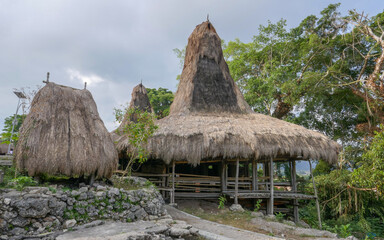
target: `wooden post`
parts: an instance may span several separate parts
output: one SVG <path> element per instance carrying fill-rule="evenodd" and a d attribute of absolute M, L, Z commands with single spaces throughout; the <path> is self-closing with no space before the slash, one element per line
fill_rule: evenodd
<path fill-rule="evenodd" d="M 308 160 L 310 168 L 310 172 L 313 184 L 314 191 L 316 203 L 316 207 L 318 216 L 319 228 L 322 229 L 321 217 L 320 212 L 320 208 L 318 198 L 317 191 L 314 178 L 313 175 L 312 169 L 312 165 L 310 160 Z"/>
<path fill-rule="evenodd" d="M 173 161 L 172 164 L 172 184 L 171 199 L 171 204 L 174 204 L 175 202 L 175 161 Z"/>
<path fill-rule="evenodd" d="M 239 159 L 237 159 L 236 162 L 236 170 L 235 185 L 235 196 L 234 203 L 237 204 L 238 204 L 238 186 L 239 170 Z"/>
<path fill-rule="evenodd" d="M 296 177 L 296 164 L 295 160 L 291 160 L 293 161 L 290 161 L 291 165 L 291 182 L 292 192 L 296 193 L 297 192 Z M 293 206 L 294 222 L 297 223 L 299 222 L 298 202 L 298 201 L 299 200 L 295 199 L 293 201 Z"/>
<path fill-rule="evenodd" d="M 253 159 L 252 162 L 252 190 L 254 191 L 258 190 L 258 184 L 257 167 L 257 163 L 255 159 Z"/>
<path fill-rule="evenodd" d="M 227 164 L 225 160 L 224 159 L 221 163 L 221 188 L 222 192 L 227 190 Z"/>
<path fill-rule="evenodd" d="M 270 197 L 268 207 L 268 214 L 273 215 L 274 203 L 274 190 L 273 173 L 273 159 L 271 156 L 269 164 L 269 168 L 270 186 Z"/>
<path fill-rule="evenodd" d="M 263 180 L 265 184 L 265 189 L 263 190 L 267 191 L 269 190 L 268 188 L 268 184 L 266 178 L 264 177 L 267 177 L 269 172 L 267 168 L 268 168 L 268 164 L 265 160 L 265 162 L 263 162 L 263 174 L 264 180 Z"/>

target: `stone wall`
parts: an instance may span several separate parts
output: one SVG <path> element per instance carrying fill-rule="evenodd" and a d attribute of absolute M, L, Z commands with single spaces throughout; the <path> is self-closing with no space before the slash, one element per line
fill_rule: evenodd
<path fill-rule="evenodd" d="M 6 236 L 35 235 L 65 229 L 71 229 L 77 225 L 93 221 L 97 219 L 109 219 L 130 222 L 140 220 L 154 220 L 167 214 L 164 208 L 164 201 L 161 195 L 153 186 L 136 190 L 125 190 L 96 184 L 92 187 L 86 186 L 73 190 L 61 187 L 57 188 L 47 187 L 28 187 L 21 191 L 17 191 L 13 189 L 6 189 L 0 190 L 0 238 L 6 238 Z"/>

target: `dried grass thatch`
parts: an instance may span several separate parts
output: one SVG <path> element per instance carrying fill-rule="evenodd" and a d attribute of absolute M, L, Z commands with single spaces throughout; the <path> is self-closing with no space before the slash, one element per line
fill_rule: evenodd
<path fill-rule="evenodd" d="M 91 94 L 88 90 L 81 90 L 55 84 L 51 82 L 46 84 L 36 95 L 33 100 L 30 111 L 23 123 L 20 132 L 19 141 L 15 150 L 15 157 L 17 168 L 21 170 L 26 170 L 30 176 L 33 176 L 44 173 L 55 175 L 56 174 L 61 174 L 69 176 L 96 175 L 96 177 L 109 177 L 117 168 L 117 162 L 118 158 L 116 150 L 111 139 L 110 135 L 99 116 L 96 104 Z"/>
<path fill-rule="evenodd" d="M 178 89 L 168 117 L 161 119 L 157 121 L 159 128 L 155 134 L 149 141 L 147 148 L 152 159 L 161 159 L 168 163 L 172 161 L 187 161 L 194 165 L 199 164 L 202 159 L 258 159 L 282 157 L 287 157 L 307 159 L 323 159 L 331 163 L 337 161 L 339 145 L 322 134 L 266 115 L 254 113 L 244 99 L 241 93 L 230 75 L 228 67 L 223 57 L 221 46 L 221 41 L 211 23 L 207 21 L 197 26 L 189 38 L 186 53 L 185 62 Z M 129 149 L 127 141 L 118 141 L 117 146 L 118 150 Z"/>

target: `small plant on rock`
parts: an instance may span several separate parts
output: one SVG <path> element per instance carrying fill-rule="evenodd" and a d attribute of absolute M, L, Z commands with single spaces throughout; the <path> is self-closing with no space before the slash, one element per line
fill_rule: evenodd
<path fill-rule="evenodd" d="M 254 207 L 254 212 L 260 211 L 258 210 L 260 209 L 262 200 L 260 199 L 258 200 L 257 201 Z"/>
<path fill-rule="evenodd" d="M 277 212 L 275 216 L 278 221 L 281 222 L 283 221 L 284 217 L 286 214 L 279 212 L 278 213 Z"/>
<path fill-rule="evenodd" d="M 218 209 L 224 209 L 225 205 L 225 204 L 227 200 L 225 196 L 226 195 L 223 195 L 219 197 L 219 204 Z"/>

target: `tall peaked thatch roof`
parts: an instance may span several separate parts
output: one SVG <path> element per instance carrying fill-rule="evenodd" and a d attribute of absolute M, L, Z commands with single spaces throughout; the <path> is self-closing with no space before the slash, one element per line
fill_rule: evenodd
<path fill-rule="evenodd" d="M 144 87 L 141 82 L 140 84 L 134 87 L 132 92 L 130 106 L 129 104 L 129 108 L 136 108 L 142 111 L 152 112 L 152 109 L 149 98 L 145 87 Z M 135 121 L 134 116 L 131 116 L 131 121 Z"/>
<path fill-rule="evenodd" d="M 29 176 L 33 176 L 41 173 L 56 174 L 61 174 L 69 176 L 76 176 L 96 174 L 97 177 L 109 177 L 117 167 L 117 154 L 109 133 L 105 127 L 103 122 L 100 118 L 98 113 L 96 104 L 91 94 L 88 90 L 81 90 L 55 84 L 50 82 L 37 93 L 33 100 L 30 111 L 23 123 L 20 132 L 19 140 L 15 150 L 15 158 L 18 169 L 28 171 Z"/>
<path fill-rule="evenodd" d="M 305 159 L 324 159 L 333 164 L 337 159 L 339 145 L 322 134 L 263 114 L 254 113 L 249 106 L 230 75 L 228 67 L 223 57 L 220 39 L 211 23 L 207 21 L 197 26 L 189 37 L 184 66 L 177 92 L 168 117 L 158 120 L 159 129 L 149 141 L 147 147 L 151 159 L 162 159 L 166 162 L 187 160 L 191 164 L 198 164 L 201 160 L 214 158 L 225 159 L 257 159 L 283 157 L 299 157 Z M 119 141 L 117 145 L 119 150 L 129 147 L 127 141 Z"/>

